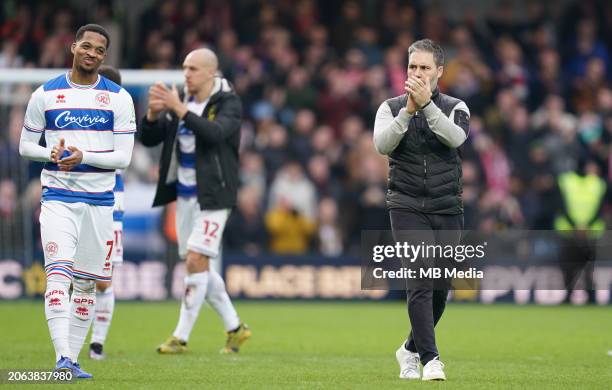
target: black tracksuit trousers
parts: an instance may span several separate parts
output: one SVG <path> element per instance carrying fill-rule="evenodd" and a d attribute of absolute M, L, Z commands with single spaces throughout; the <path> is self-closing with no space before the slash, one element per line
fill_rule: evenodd
<path fill-rule="evenodd" d="M 407 295 L 408 313 L 412 329 L 406 343 L 406 347 L 409 351 L 418 352 L 423 365 L 439 355 L 436 345 L 434 328 L 444 312 L 449 288 L 445 282 L 441 288 L 440 283 L 429 280 L 420 280 L 414 284 L 407 285 Z M 391 224 L 394 240 L 398 242 L 410 242 L 419 244 L 423 242 L 428 244 L 451 245 L 459 244 L 463 227 L 463 214 L 451 215 L 417 213 L 402 209 L 390 209 Z"/>

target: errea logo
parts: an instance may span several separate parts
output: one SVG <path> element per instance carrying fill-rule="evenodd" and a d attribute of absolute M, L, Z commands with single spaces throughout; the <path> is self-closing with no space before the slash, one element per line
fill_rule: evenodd
<path fill-rule="evenodd" d="M 65 100 L 65 95 L 61 94 L 58 94 L 56 97 L 56 104 L 59 103 L 63 103 L 67 102 Z"/>

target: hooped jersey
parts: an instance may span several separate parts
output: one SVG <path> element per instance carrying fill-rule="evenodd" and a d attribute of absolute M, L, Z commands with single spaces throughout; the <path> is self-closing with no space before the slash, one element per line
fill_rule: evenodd
<path fill-rule="evenodd" d="M 24 121 L 24 127 L 27 131 L 44 134 L 47 146 L 58 145 L 60 138 L 64 138 L 66 147 L 75 146 L 80 150 L 95 153 L 109 153 L 114 151 L 114 137 L 132 137 L 136 130 L 135 114 L 132 99 L 126 90 L 103 76 L 99 76 L 95 84 L 84 86 L 71 82 L 68 72 L 45 83 L 34 92 L 29 102 Z M 94 205 L 114 206 L 115 169 L 105 169 L 81 163 L 70 171 L 60 171 L 57 163 L 46 162 L 41 173 L 41 182 L 43 189 L 42 201 L 53 200 L 71 203 L 82 202 Z"/>

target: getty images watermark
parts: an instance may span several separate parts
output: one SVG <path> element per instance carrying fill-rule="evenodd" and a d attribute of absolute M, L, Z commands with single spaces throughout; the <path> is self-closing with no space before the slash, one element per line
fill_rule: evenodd
<path fill-rule="evenodd" d="M 502 232 L 487 233 L 476 231 L 403 231 L 393 233 L 389 231 L 363 231 L 361 246 L 361 288 L 367 290 L 404 290 L 408 288 L 478 290 L 569 290 L 575 289 L 594 290 L 609 290 L 612 286 L 612 232 L 607 231 L 596 234 L 577 235 L 553 231 L 509 230 Z"/>
<path fill-rule="evenodd" d="M 372 273 L 375 278 L 382 279 L 390 278 L 411 279 L 473 278 L 480 279 L 484 277 L 483 271 L 475 267 L 470 267 L 466 270 L 458 267 L 448 267 L 448 261 L 442 266 L 431 266 L 431 261 L 439 261 L 450 260 L 460 263 L 476 259 L 481 259 L 485 257 L 486 242 L 476 245 L 455 245 L 427 244 L 423 241 L 419 244 L 413 244 L 405 242 L 397 242 L 393 245 L 374 245 L 372 251 L 372 262 L 380 263 L 386 260 L 399 260 L 403 264 L 408 264 L 417 266 L 404 266 L 396 270 L 386 270 L 382 266 L 373 268 Z"/>

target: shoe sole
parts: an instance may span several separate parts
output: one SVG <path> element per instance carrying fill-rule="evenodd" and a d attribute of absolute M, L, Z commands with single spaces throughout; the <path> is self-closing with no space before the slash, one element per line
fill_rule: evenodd
<path fill-rule="evenodd" d="M 435 377 L 427 378 L 423 377 L 422 380 L 425 381 L 446 381 L 446 377 Z"/>
<path fill-rule="evenodd" d="M 186 349 L 180 350 L 172 350 L 164 349 L 163 347 L 159 347 L 155 350 L 160 354 L 181 354 L 187 352 L 187 350 Z"/>

